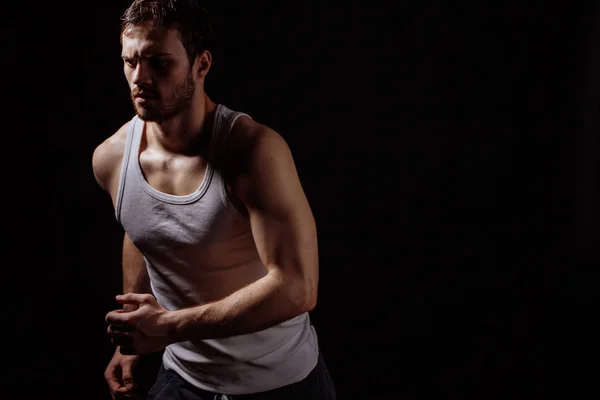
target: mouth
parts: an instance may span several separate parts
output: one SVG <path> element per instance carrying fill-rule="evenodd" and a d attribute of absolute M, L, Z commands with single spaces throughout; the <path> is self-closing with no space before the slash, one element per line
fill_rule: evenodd
<path fill-rule="evenodd" d="M 157 97 L 157 96 L 145 94 L 140 94 L 142 95 L 138 95 L 134 96 L 134 100 L 139 103 L 143 104 L 156 99 Z"/>
<path fill-rule="evenodd" d="M 139 91 L 132 92 L 133 97 L 136 99 L 146 99 L 146 100 L 150 99 L 154 99 L 158 97 L 157 94 L 149 91 L 143 91 L 139 90 Z"/>

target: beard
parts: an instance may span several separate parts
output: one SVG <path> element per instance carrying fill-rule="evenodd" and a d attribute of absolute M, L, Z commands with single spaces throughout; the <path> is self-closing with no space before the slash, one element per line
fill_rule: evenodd
<path fill-rule="evenodd" d="M 133 102 L 133 106 L 137 114 L 143 121 L 160 123 L 177 115 L 189 107 L 196 87 L 192 74 L 190 73 L 183 82 L 176 86 L 171 96 L 163 101 L 159 98 L 155 98 L 142 105 L 135 104 L 134 94 L 131 92 L 131 98 Z"/>

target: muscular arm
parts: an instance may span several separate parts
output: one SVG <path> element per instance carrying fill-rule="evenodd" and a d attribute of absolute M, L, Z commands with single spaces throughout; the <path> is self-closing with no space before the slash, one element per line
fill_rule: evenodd
<path fill-rule="evenodd" d="M 92 164 L 94 176 L 98 184 L 110 197 L 114 206 L 116 202 L 116 198 L 118 187 L 118 179 L 120 172 L 120 167 L 122 162 L 128 124 L 127 122 L 113 135 L 107 139 L 96 148 L 92 157 Z M 143 256 L 137 248 L 132 242 L 126 232 L 124 236 L 122 250 L 122 281 L 123 293 L 133 292 L 142 293 L 150 293 L 150 287 L 145 262 Z M 124 305 L 124 310 L 129 310 L 137 308 L 129 305 Z"/>
<path fill-rule="evenodd" d="M 216 338 L 248 333 L 264 329 L 313 309 L 316 305 L 318 281 L 318 254 L 315 222 L 306 197 L 301 186 L 290 150 L 281 136 L 272 130 L 261 126 L 260 132 L 252 137 L 241 173 L 236 180 L 235 192 L 247 209 L 252 231 L 259 254 L 268 271 L 264 277 L 221 300 L 177 311 L 173 315 L 176 341 L 192 338 Z"/>
<path fill-rule="evenodd" d="M 128 123 L 126 123 L 113 135 L 100 144 L 94 151 L 92 158 L 92 167 L 94 176 L 98 185 L 110 196 L 113 205 L 115 207 L 119 181 L 120 167 L 122 162 L 125 145 Z M 142 293 L 150 293 L 150 285 L 144 258 L 125 231 L 124 235 L 122 249 L 122 287 L 123 293 L 133 292 Z M 129 354 L 133 353 L 132 349 L 125 345 L 121 346 L 116 347 L 124 354 Z M 138 305 L 123 304 L 123 310 L 128 311 L 133 311 L 137 309 Z"/>
<path fill-rule="evenodd" d="M 105 379 L 109 386 L 112 398 L 142 398 L 137 396 L 137 376 L 135 379 L 133 371 L 141 359 L 135 350 L 130 339 L 121 340 L 111 337 L 111 341 L 116 346 L 114 354 L 107 366 L 104 373 Z M 124 124 L 117 132 L 102 143 L 95 149 L 92 158 L 93 173 L 98 185 L 111 197 L 113 206 L 115 205 L 118 186 L 118 179 L 120 172 L 120 166 L 122 162 L 128 124 Z M 125 292 L 134 291 L 145 292 L 149 286 L 145 263 L 143 257 L 125 232 L 122 250 L 122 285 Z M 135 310 L 138 306 L 125 304 L 121 312 Z"/>

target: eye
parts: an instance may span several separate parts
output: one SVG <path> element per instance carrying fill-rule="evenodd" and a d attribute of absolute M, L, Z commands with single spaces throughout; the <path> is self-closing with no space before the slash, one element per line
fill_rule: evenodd
<path fill-rule="evenodd" d="M 168 64 L 168 60 L 164 59 L 152 59 L 151 61 L 151 65 L 156 69 L 164 69 L 166 68 Z"/>
<path fill-rule="evenodd" d="M 125 59 L 123 60 L 126 65 L 130 67 L 135 67 L 136 63 L 137 62 L 133 59 Z"/>

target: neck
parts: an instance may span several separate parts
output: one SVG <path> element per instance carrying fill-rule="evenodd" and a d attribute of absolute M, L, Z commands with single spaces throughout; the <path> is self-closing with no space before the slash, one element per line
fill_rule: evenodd
<path fill-rule="evenodd" d="M 160 148 L 166 152 L 177 154 L 194 154 L 200 145 L 210 138 L 213 117 L 216 105 L 206 94 L 202 93 L 197 98 L 193 100 L 190 106 L 186 111 L 175 116 L 166 121 L 156 122 L 147 122 L 147 139 L 148 143 Z"/>

